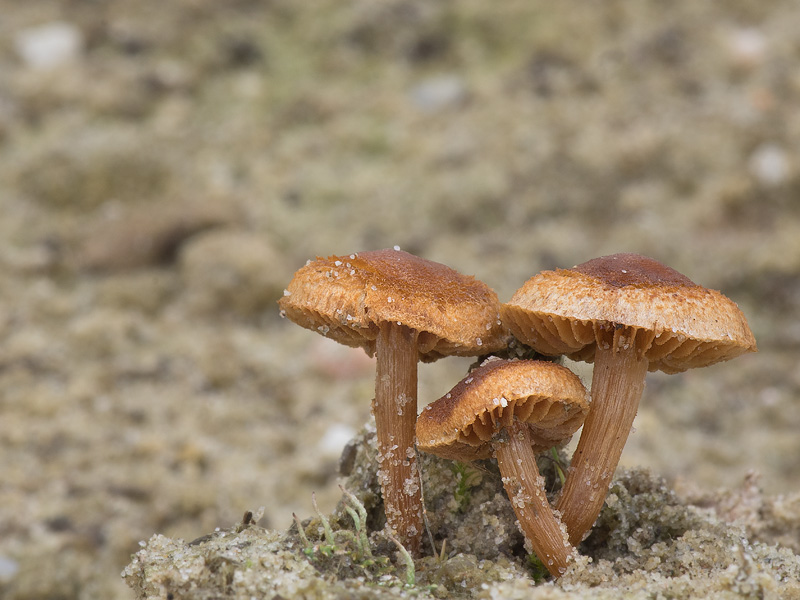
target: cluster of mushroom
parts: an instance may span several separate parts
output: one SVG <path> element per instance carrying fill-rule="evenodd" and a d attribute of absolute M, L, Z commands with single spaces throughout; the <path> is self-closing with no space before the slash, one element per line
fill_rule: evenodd
<path fill-rule="evenodd" d="M 648 369 L 672 373 L 729 359 L 757 348 L 744 316 L 733 302 L 718 292 L 704 288 L 653 259 L 634 254 L 619 254 L 595 259 L 566 270 L 545 271 L 531 278 L 502 306 L 495 292 L 477 279 L 394 248 L 310 261 L 296 273 L 279 303 L 283 314 L 293 321 L 349 346 L 360 347 L 377 357 L 374 408 L 378 445 L 379 475 L 388 525 L 412 554 L 419 554 L 423 527 L 422 502 L 415 448 L 451 459 L 466 461 L 495 457 L 508 495 L 528 544 L 553 576 L 561 575 L 600 512 L 639 403 Z M 541 354 L 595 362 L 590 400 L 580 380 L 567 368 L 550 362 L 488 358 L 444 396 L 432 403 L 417 417 L 417 361 L 429 362 L 448 355 L 483 356 L 504 351 L 512 335 Z M 548 501 L 535 462 L 535 454 L 564 443 L 584 425 L 564 486 L 554 509 Z"/>

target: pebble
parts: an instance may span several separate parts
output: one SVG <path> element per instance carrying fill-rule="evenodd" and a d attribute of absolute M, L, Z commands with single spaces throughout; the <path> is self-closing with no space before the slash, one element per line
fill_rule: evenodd
<path fill-rule="evenodd" d="M 12 559 L 4 556 L 0 556 L 0 581 L 9 580 L 13 578 L 19 570 L 19 563 Z"/>
<path fill-rule="evenodd" d="M 74 257 L 76 265 L 81 270 L 100 272 L 118 272 L 169 263 L 173 260 L 179 249 L 190 237 L 202 231 L 223 225 L 230 218 L 224 209 L 209 205 L 173 204 L 166 203 L 153 206 L 122 207 L 92 220 L 87 224 L 82 242 Z"/>
<path fill-rule="evenodd" d="M 33 69 L 51 69 L 76 60 L 82 51 L 84 43 L 83 36 L 80 30 L 73 25 L 65 22 L 54 22 L 25 29 L 18 32 L 14 39 L 14 48 L 19 56 L 27 66 Z"/>
<path fill-rule="evenodd" d="M 427 112 L 434 112 L 452 107 L 462 102 L 466 96 L 466 88 L 462 79 L 454 75 L 445 75 L 430 78 L 422 82 L 412 89 L 411 96 L 414 105 L 421 110 Z"/>
<path fill-rule="evenodd" d="M 740 28 L 730 33 L 728 40 L 728 45 L 730 54 L 736 64 L 743 67 L 752 68 L 762 63 L 766 56 L 767 44 L 767 40 L 764 34 L 756 28 Z"/>
<path fill-rule="evenodd" d="M 317 444 L 319 451 L 325 455 L 338 457 L 341 453 L 344 447 L 355 437 L 356 431 L 351 426 L 340 423 L 333 423 L 327 428 Z"/>
<path fill-rule="evenodd" d="M 240 230 L 232 228 L 206 232 L 189 241 L 179 253 L 178 262 L 184 286 L 185 297 L 193 312 L 202 313 L 235 313 L 241 316 L 256 316 L 268 313 L 278 313 L 275 303 L 282 294 L 284 286 L 291 279 L 291 274 L 282 255 L 263 233 Z"/>
<path fill-rule="evenodd" d="M 748 162 L 749 169 L 752 174 L 761 184 L 769 186 L 776 186 L 784 183 L 788 178 L 790 171 L 789 159 L 785 151 L 777 145 L 772 143 L 765 143 L 758 147 L 751 155 Z"/>

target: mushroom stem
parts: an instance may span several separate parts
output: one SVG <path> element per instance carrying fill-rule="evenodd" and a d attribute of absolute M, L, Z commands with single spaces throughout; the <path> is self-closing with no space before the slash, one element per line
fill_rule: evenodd
<path fill-rule="evenodd" d="M 506 430 L 506 434 L 493 443 L 496 459 L 503 479 L 503 483 L 521 528 L 533 551 L 552 575 L 557 578 L 563 575 L 575 549 L 567 540 L 566 532 L 550 506 L 544 490 L 544 481 L 538 470 L 533 449 L 534 444 L 528 426 L 515 420 Z"/>
<path fill-rule="evenodd" d="M 592 400 L 577 447 L 568 470 L 566 482 L 556 506 L 569 533 L 570 542 L 577 546 L 592 527 L 602 508 L 614 473 L 636 416 L 649 364 L 634 343 L 635 335 L 624 335 L 630 340 L 627 346 L 617 343 L 619 336 L 606 348 L 598 342 L 595 357 L 591 393 Z"/>
<path fill-rule="evenodd" d="M 376 343 L 376 381 L 373 411 L 375 417 L 378 447 L 379 476 L 388 524 L 412 555 L 419 555 L 423 524 L 421 492 L 416 462 L 415 439 L 415 427 L 417 416 L 417 332 L 405 326 L 391 322 L 381 324 Z"/>

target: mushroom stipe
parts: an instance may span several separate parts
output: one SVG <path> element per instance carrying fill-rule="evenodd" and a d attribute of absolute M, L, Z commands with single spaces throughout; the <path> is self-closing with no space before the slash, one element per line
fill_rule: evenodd
<path fill-rule="evenodd" d="M 574 554 L 574 548 L 567 539 L 567 531 L 550 506 L 536 462 L 536 454 L 566 442 L 581 425 L 588 408 L 588 396 L 579 379 L 565 367 L 549 362 L 522 360 L 489 359 L 472 371 L 447 394 L 426 407 L 417 421 L 418 448 L 445 458 L 467 461 L 494 456 L 498 463 L 505 489 L 530 548 L 553 576 L 558 577 L 564 573 Z"/>
<path fill-rule="evenodd" d="M 557 508 L 561 511 L 572 543 L 577 545 L 591 529 L 603 505 L 609 486 L 637 412 L 647 370 L 675 373 L 720 362 L 756 350 L 755 340 L 744 316 L 735 303 L 720 293 L 697 285 L 685 276 L 653 259 L 636 254 L 616 254 L 591 260 L 573 268 L 542 272 L 528 280 L 501 309 L 503 321 L 517 338 L 545 355 L 565 354 L 573 359 L 594 362 L 591 396 L 593 401 L 579 440 Z"/>
<path fill-rule="evenodd" d="M 373 404 L 378 440 L 379 474 L 388 526 L 412 554 L 420 554 L 423 512 L 414 441 L 421 450 L 461 461 L 495 456 L 504 475 L 504 485 L 531 547 L 552 574 L 559 577 L 569 562 L 573 548 L 588 534 L 601 508 L 634 420 L 648 369 L 673 373 L 730 359 L 757 348 L 746 319 L 736 305 L 721 293 L 703 288 L 676 271 L 652 259 L 634 254 L 618 254 L 595 259 L 572 268 L 543 272 L 531 278 L 501 307 L 493 290 L 481 282 L 441 265 L 395 249 L 321 258 L 308 263 L 296 273 L 279 303 L 283 314 L 300 325 L 349 346 L 361 347 L 370 355 L 377 355 L 375 398 Z M 563 366 L 537 361 L 491 359 L 470 373 L 447 395 L 428 406 L 417 422 L 417 361 L 429 362 L 448 355 L 477 356 L 504 351 L 510 339 L 506 328 L 519 340 L 545 356 L 565 356 L 594 363 L 591 409 L 580 381 Z M 566 440 L 586 421 L 554 513 L 541 489 L 534 454 Z M 535 387 L 551 384 L 545 400 L 532 391 L 520 392 L 520 377 Z"/>
<path fill-rule="evenodd" d="M 398 250 L 387 249 L 313 260 L 296 272 L 279 304 L 283 314 L 294 322 L 346 345 L 363 348 L 369 355 L 377 355 L 375 396 L 373 407 L 376 423 L 380 464 L 379 473 L 387 522 L 402 544 L 414 555 L 419 555 L 423 524 L 421 493 L 416 464 L 414 433 L 417 414 L 417 361 L 429 362 L 448 355 L 473 356 L 505 348 L 507 334 L 499 319 L 499 300 L 493 290 L 475 278 L 463 275 L 448 267 Z"/>

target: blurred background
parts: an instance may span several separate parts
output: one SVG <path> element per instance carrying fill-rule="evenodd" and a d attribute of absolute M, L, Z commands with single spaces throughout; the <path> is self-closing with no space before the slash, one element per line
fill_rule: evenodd
<path fill-rule="evenodd" d="M 485 280 L 504 301 L 532 274 L 614 252 L 633 251 L 652 256 L 739 302 L 756 335 L 760 353 L 681 375 L 652 374 L 622 463 L 649 467 L 680 488 L 738 487 L 749 470 L 759 471 L 764 491 L 775 495 L 799 489 L 800 295 L 800 4 L 786 1 L 698 3 L 691 0 L 562 4 L 542 1 L 320 0 L 171 0 L 0 0 L 0 596 L 7 599 L 132 597 L 118 575 L 140 542 L 157 533 L 192 540 L 264 506 L 263 526 L 288 527 L 293 511 L 310 516 L 312 490 L 326 509 L 337 501 L 337 459 L 346 442 L 368 420 L 374 365 L 361 351 L 346 349 L 279 318 L 276 303 L 293 272 L 311 257 L 396 246 Z M 420 368 L 420 397 L 425 403 L 445 393 L 463 374 L 470 360 L 446 359 Z M 591 367 L 571 364 L 589 384 Z"/>

